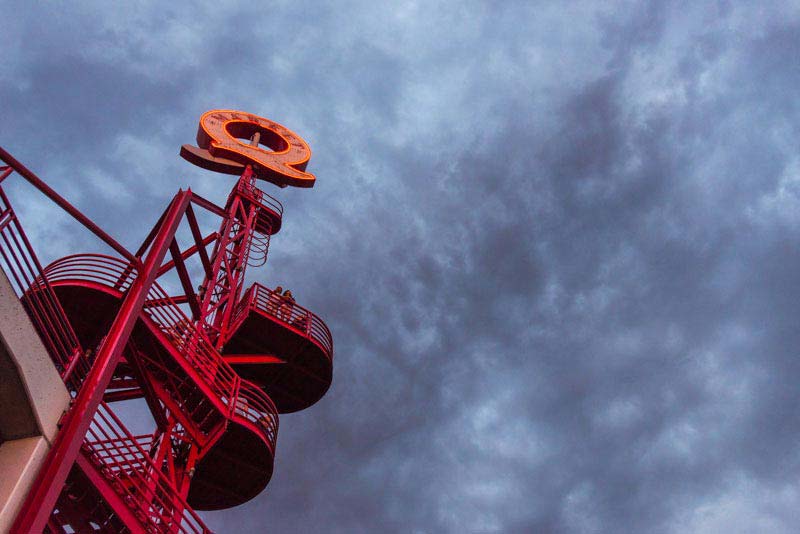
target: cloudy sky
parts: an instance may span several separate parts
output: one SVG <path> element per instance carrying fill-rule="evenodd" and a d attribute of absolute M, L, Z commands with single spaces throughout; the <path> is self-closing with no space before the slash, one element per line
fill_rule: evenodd
<path fill-rule="evenodd" d="M 264 493 L 242 507 L 203 515 L 218 532 L 784 533 L 800 532 L 800 161 L 800 4 L 796 2 L 437 2 L 127 2 L 5 2 L 0 31 L 0 143 L 128 245 L 138 243 L 176 189 L 187 186 L 222 202 L 232 180 L 194 167 L 176 156 L 181 143 L 193 142 L 200 113 L 215 108 L 241 109 L 281 122 L 304 137 L 315 151 L 308 169 L 319 177 L 314 190 L 265 188 L 285 203 L 284 229 L 272 241 L 270 263 L 253 277 L 264 283 L 285 285 L 332 327 L 336 347 L 334 384 L 325 399 L 304 412 L 282 417 L 274 479 Z M 45 259 L 92 248 L 79 234 L 59 235 L 63 219 L 35 217 L 28 223 Z M 21 211 L 35 215 L 43 208 L 30 196 Z"/>

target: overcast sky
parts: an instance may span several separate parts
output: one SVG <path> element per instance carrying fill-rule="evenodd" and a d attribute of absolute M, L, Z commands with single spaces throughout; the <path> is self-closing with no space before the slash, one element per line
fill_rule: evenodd
<path fill-rule="evenodd" d="M 136 246 L 177 188 L 188 186 L 222 203 L 233 179 L 194 167 L 177 157 L 180 144 L 194 141 L 199 116 L 211 108 L 241 109 L 280 122 L 304 137 L 315 152 L 307 169 L 319 177 L 313 190 L 264 188 L 285 203 L 283 230 L 272 240 L 270 262 L 253 277 L 268 285 L 281 284 L 329 323 L 336 344 L 334 382 L 327 396 L 305 412 L 282 417 L 274 477 L 266 491 L 242 507 L 203 515 L 218 533 L 518 532 L 523 533 L 795 533 L 800 531 L 800 156 L 800 4 L 796 2 L 437 2 L 29 2 L 4 0 L 0 22 L 0 143 L 127 245 Z M 45 259 L 88 249 L 81 236 L 59 234 L 62 219 L 34 218 L 29 227 Z M 40 208 L 31 197 L 22 211 L 35 215 Z"/>

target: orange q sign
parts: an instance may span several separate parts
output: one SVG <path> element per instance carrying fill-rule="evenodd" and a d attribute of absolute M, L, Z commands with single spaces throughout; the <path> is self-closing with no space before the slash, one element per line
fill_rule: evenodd
<path fill-rule="evenodd" d="M 281 186 L 314 187 L 315 175 L 304 172 L 311 155 L 311 150 L 305 141 L 292 131 L 273 121 L 244 112 L 229 110 L 212 110 L 203 114 L 200 120 L 197 136 L 198 147 L 182 145 L 181 157 L 203 168 L 229 174 L 242 174 L 246 165 L 251 165 L 255 176 Z M 271 151 L 259 145 L 267 146 Z"/>

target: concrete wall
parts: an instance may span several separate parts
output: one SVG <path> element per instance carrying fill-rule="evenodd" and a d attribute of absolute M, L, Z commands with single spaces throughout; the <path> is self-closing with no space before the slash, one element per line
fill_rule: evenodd
<path fill-rule="evenodd" d="M 8 531 L 57 433 L 57 423 L 69 403 L 69 395 L 40 339 L 4 273 L 0 269 L 0 534 Z"/>

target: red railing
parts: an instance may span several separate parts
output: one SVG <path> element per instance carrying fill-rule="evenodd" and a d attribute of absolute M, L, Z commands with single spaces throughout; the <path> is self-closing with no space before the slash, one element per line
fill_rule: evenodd
<path fill-rule="evenodd" d="M 117 417 L 105 403 L 101 403 L 93 419 L 83 445 L 83 449 L 145 526 L 148 531 L 187 534 L 211 534 L 210 530 L 189 506 L 169 480 L 153 462 L 138 440 L 132 436 Z"/>
<path fill-rule="evenodd" d="M 97 462 L 110 470 L 113 476 L 121 472 L 128 474 L 137 471 L 144 472 L 148 455 L 149 448 L 152 446 L 153 436 L 148 434 L 130 437 L 126 435 L 113 437 L 106 439 L 100 439 L 86 440 L 83 446 L 85 450 L 90 451 L 97 456 Z"/>
<path fill-rule="evenodd" d="M 67 213 L 74 219 L 116 252 L 136 265 L 141 265 L 141 261 L 115 240 L 95 223 L 68 202 L 0 146 L 0 159 L 9 165 L 0 168 L 0 184 L 15 170 L 24 179 Z"/>
<path fill-rule="evenodd" d="M 124 261 L 110 256 L 98 254 L 75 254 L 63 257 L 47 266 L 45 272 L 48 282 L 67 279 L 73 281 L 99 282 L 103 285 L 120 292 L 124 292 L 130 287 L 136 276 L 136 272 Z"/>
<path fill-rule="evenodd" d="M 75 333 L 49 283 L 41 277 L 42 268 L 4 190 L 0 187 L 0 255 L 3 270 L 7 275 L 16 293 L 20 297 L 30 319 L 61 376 L 73 390 L 77 389 L 70 379 L 77 369 L 78 374 L 87 372 L 89 365 Z M 11 169 L 0 172 L 0 177 L 7 177 Z"/>
<path fill-rule="evenodd" d="M 254 308 L 268 315 L 305 335 L 319 347 L 329 359 L 333 359 L 333 345 L 332 336 L 326 324 L 316 315 L 307 309 L 295 303 L 291 303 L 281 295 L 258 283 L 254 283 L 245 294 L 237 311 L 237 320 L 242 320 L 248 307 Z"/>
<path fill-rule="evenodd" d="M 276 214 L 278 218 L 282 218 L 283 206 L 278 200 L 266 193 L 256 187 L 254 182 L 248 182 L 244 180 L 240 180 L 237 187 L 237 191 L 244 196 L 248 197 L 252 201 L 258 204 L 260 208 L 268 210 Z"/>
<path fill-rule="evenodd" d="M 219 400 L 228 408 L 227 416 L 254 424 L 274 454 L 278 427 L 277 409 L 272 401 L 263 391 L 240 377 L 224 359 L 203 334 L 159 284 L 154 283 L 144 306 L 146 319 L 151 320 L 158 329 L 164 333 L 178 353 L 185 359 Z M 130 265 L 121 259 L 97 254 L 71 255 L 56 261 L 45 268 L 44 275 L 49 282 L 54 284 L 66 282 L 87 282 L 97 284 L 122 293 L 133 281 L 135 274 Z"/>
<path fill-rule="evenodd" d="M 256 426 L 266 439 L 274 456 L 279 422 L 277 409 L 272 400 L 259 388 L 254 384 L 241 378 L 234 414 L 237 419 L 244 420 Z"/>

